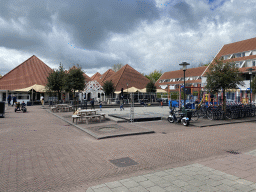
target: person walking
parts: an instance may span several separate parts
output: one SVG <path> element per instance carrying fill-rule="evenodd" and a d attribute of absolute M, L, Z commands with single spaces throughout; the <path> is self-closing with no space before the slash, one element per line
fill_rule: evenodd
<path fill-rule="evenodd" d="M 161 107 L 163 107 L 163 101 L 161 99 L 160 105 L 161 103 Z"/>
<path fill-rule="evenodd" d="M 123 108 L 124 102 L 122 102 L 120 106 L 120 111 L 124 110 L 124 106 Z"/>
<path fill-rule="evenodd" d="M 102 101 L 99 101 L 100 106 L 99 104 L 100 108 L 100 111 L 102 111 Z"/>

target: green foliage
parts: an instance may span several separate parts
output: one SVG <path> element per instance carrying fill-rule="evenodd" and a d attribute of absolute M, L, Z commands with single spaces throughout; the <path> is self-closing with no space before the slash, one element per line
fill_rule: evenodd
<path fill-rule="evenodd" d="M 85 79 L 83 75 L 83 72 L 80 66 L 78 65 L 75 67 L 73 67 L 71 68 L 66 76 L 65 81 L 65 89 L 66 91 L 70 91 L 75 92 L 77 90 L 81 91 L 82 90 L 85 88 Z"/>
<path fill-rule="evenodd" d="M 106 95 L 112 95 L 110 94 L 114 93 L 115 89 L 114 84 L 113 85 L 112 81 L 106 81 L 103 86 L 103 91 L 104 91 Z"/>
<path fill-rule="evenodd" d="M 154 71 L 149 74 L 150 75 L 145 75 L 145 77 L 146 77 L 151 81 L 155 83 L 161 76 L 162 75 L 162 71 L 160 70 L 161 71 L 155 70 Z"/>
<path fill-rule="evenodd" d="M 122 68 L 123 66 L 123 64 L 119 63 L 118 64 L 114 64 L 112 67 L 112 70 L 116 72 Z"/>
<path fill-rule="evenodd" d="M 193 96 L 198 96 L 198 91 L 193 91 Z"/>
<path fill-rule="evenodd" d="M 251 84 L 252 92 L 255 93 L 256 93 L 256 77 L 255 75 L 252 79 Z"/>
<path fill-rule="evenodd" d="M 205 88 L 216 93 L 217 92 L 222 89 L 224 90 L 229 89 L 237 88 L 237 85 L 242 85 L 243 83 L 243 77 L 238 74 L 239 72 L 238 68 L 233 64 L 229 63 L 223 63 L 223 61 L 215 60 L 216 64 L 212 64 L 209 68 L 209 72 L 206 73 L 207 79 L 207 84 Z"/>
<path fill-rule="evenodd" d="M 211 64 L 209 68 L 209 72 L 206 73 L 207 80 L 207 84 L 205 88 L 214 93 L 216 93 L 220 90 L 222 89 L 223 91 L 223 95 L 225 95 L 226 88 L 227 89 L 232 89 L 237 88 L 237 85 L 243 85 L 243 79 L 241 75 L 239 75 L 239 71 L 237 67 L 234 64 L 230 63 L 223 63 L 223 60 L 215 60 L 215 63 Z M 226 100 L 224 96 L 223 103 L 223 109 L 225 112 L 226 106 Z"/>
<path fill-rule="evenodd" d="M 150 81 L 146 86 L 146 92 L 149 93 L 155 93 L 156 91 L 156 87 L 153 81 Z"/>
<path fill-rule="evenodd" d="M 65 82 L 65 77 L 66 75 L 63 65 L 62 66 L 60 62 L 59 68 L 55 70 L 52 71 L 47 78 L 47 83 L 46 88 L 47 86 L 48 91 L 53 91 L 59 93 L 63 90 L 64 90 Z"/>

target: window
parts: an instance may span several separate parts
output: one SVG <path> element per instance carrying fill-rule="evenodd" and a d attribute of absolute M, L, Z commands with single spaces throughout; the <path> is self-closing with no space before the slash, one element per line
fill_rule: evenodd
<path fill-rule="evenodd" d="M 242 55 L 242 57 L 245 57 L 245 52 L 243 52 Z"/>
<path fill-rule="evenodd" d="M 237 58 L 241 57 L 241 53 L 237 53 L 236 55 L 235 53 L 235 58 Z"/>
<path fill-rule="evenodd" d="M 252 66 L 255 66 L 255 59 L 252 63 Z"/>

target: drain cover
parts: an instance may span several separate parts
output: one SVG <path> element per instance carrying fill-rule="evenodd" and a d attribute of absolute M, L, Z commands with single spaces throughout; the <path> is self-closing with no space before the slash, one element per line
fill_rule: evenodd
<path fill-rule="evenodd" d="M 134 165 L 135 165 L 139 164 L 130 158 L 128 157 L 124 157 L 126 158 L 123 158 L 111 160 L 109 161 L 118 167 L 126 167 Z"/>
<path fill-rule="evenodd" d="M 231 150 L 232 151 L 227 151 L 228 153 L 235 154 L 241 154 L 239 152 Z"/>

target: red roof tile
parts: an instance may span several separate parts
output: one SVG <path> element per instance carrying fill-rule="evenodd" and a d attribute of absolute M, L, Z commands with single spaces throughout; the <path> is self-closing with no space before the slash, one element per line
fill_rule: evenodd
<path fill-rule="evenodd" d="M 52 69 L 34 55 L 28 59 L 9 72 L 0 79 L 0 90 L 12 90 L 25 88 L 34 85 L 34 84 L 45 85 L 47 84 L 47 78 Z"/>
<path fill-rule="evenodd" d="M 99 82 L 101 85 L 102 86 L 104 84 L 105 80 L 111 76 L 115 73 L 112 69 L 107 70 L 103 75 L 102 75 L 95 78 L 94 80 Z"/>
<path fill-rule="evenodd" d="M 183 78 L 184 76 L 184 72 L 181 68 L 181 70 L 166 72 L 158 79 L 155 85 L 157 86 L 157 89 L 160 85 L 182 84 L 184 83 L 184 81 L 166 82 L 159 83 L 161 82 L 159 81 L 166 79 L 170 79 Z M 191 68 L 187 69 L 185 73 L 185 76 L 188 77 L 192 77 L 201 76 L 204 71 L 206 70 L 207 66 L 201 66 L 203 67 Z M 200 78 L 199 80 L 187 80 L 186 83 L 201 83 L 201 82 Z"/>
<path fill-rule="evenodd" d="M 248 51 L 256 50 L 256 38 L 253 38 L 249 39 L 232 43 L 224 45 L 215 58 L 218 59 L 222 56 Z M 256 58 L 256 55 L 251 55 L 247 56 L 235 58 L 224 60 L 225 64 L 227 62 L 233 63 L 232 62 L 249 60 L 254 59 Z M 204 77 L 206 74 L 206 72 L 210 72 L 208 68 L 203 75 Z M 211 64 L 215 64 L 215 60 L 213 60 Z M 243 71 L 244 71 L 243 67 L 238 70 Z"/>
<path fill-rule="evenodd" d="M 91 78 L 91 80 L 95 80 L 97 78 L 101 76 L 102 75 L 98 72 L 96 72 Z"/>
<path fill-rule="evenodd" d="M 125 89 L 127 88 L 127 84 L 128 82 L 128 87 L 135 87 L 139 89 L 141 89 L 145 88 L 148 83 L 150 82 L 148 78 L 147 78 L 143 75 L 137 71 L 127 64 L 124 66 L 118 71 L 114 74 L 105 80 L 108 81 L 112 81 L 116 89 L 116 91 L 120 91 L 122 87 L 123 88 Z"/>
<path fill-rule="evenodd" d="M 224 45 L 220 51 L 217 55 L 216 58 L 219 58 L 221 56 L 227 55 L 235 53 L 239 53 L 241 52 L 255 50 L 256 48 L 256 38 L 252 38 L 250 39 L 249 39 L 241 41 L 228 44 Z"/>

